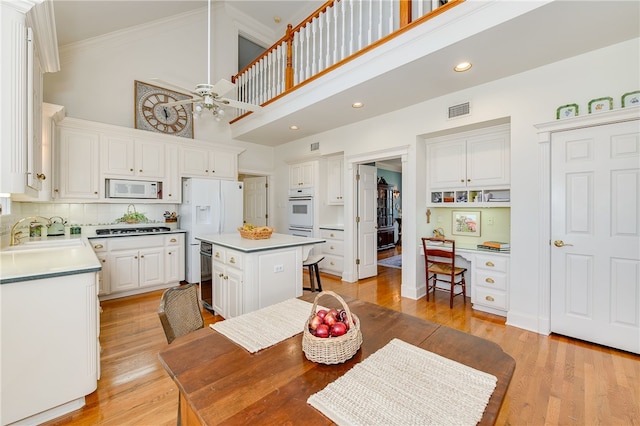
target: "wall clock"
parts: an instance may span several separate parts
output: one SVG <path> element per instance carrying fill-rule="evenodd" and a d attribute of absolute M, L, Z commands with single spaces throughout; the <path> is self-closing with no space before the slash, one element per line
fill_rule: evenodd
<path fill-rule="evenodd" d="M 169 106 L 162 105 L 166 103 L 192 99 L 192 96 L 170 90 L 135 80 L 135 128 L 145 130 L 182 137 L 193 138 L 193 123 L 192 104 Z"/>

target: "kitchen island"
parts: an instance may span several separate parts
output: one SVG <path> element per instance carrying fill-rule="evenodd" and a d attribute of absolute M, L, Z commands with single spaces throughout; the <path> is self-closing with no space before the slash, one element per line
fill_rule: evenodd
<path fill-rule="evenodd" d="M 243 238 L 237 233 L 197 236 L 196 239 L 213 245 L 211 274 L 212 284 L 211 305 L 216 314 L 229 318 L 253 311 L 295 297 L 302 296 L 303 278 L 303 269 L 302 264 L 315 244 L 323 243 L 325 239 L 308 238 L 276 233 L 272 234 L 269 239 L 253 240 Z"/>
<path fill-rule="evenodd" d="M 26 243 L 0 250 L 0 316 L 2 343 L 0 425 L 21 421 L 25 424 L 38 424 L 79 408 L 85 404 L 85 396 L 95 391 L 100 372 L 100 354 L 98 338 L 99 324 L 97 278 L 101 265 L 86 238 L 50 238 Z"/>

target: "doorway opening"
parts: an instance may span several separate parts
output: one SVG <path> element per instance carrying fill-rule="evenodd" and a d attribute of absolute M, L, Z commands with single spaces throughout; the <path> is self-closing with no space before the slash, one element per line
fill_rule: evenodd
<path fill-rule="evenodd" d="M 243 201 L 243 223 L 249 223 L 258 226 L 269 226 L 269 176 L 263 175 L 239 174 L 238 180 L 244 182 Z"/>

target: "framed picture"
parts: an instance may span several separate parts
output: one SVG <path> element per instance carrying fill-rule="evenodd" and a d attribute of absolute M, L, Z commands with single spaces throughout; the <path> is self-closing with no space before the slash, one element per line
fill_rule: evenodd
<path fill-rule="evenodd" d="M 452 234 L 456 235 L 471 236 L 480 236 L 481 228 L 481 211 L 452 211 Z"/>
<path fill-rule="evenodd" d="M 640 105 L 640 90 L 638 91 L 630 92 L 623 95 L 622 94 L 621 103 L 622 107 L 633 106 Z"/>
<path fill-rule="evenodd" d="M 603 97 L 591 100 L 588 105 L 588 110 L 589 114 L 605 111 L 613 110 L 613 99 L 610 97 Z"/>

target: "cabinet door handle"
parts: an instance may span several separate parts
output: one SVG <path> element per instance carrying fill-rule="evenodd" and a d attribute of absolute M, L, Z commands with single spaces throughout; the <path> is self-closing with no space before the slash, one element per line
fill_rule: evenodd
<path fill-rule="evenodd" d="M 224 278 L 226 280 L 228 280 L 228 276 L 225 275 Z"/>
<path fill-rule="evenodd" d="M 334 234 L 332 232 L 330 235 L 331 238 L 334 238 Z"/>
<path fill-rule="evenodd" d="M 169 241 L 172 242 L 177 242 L 177 239 L 173 238 Z"/>
<path fill-rule="evenodd" d="M 219 273 L 218 276 L 222 278 L 223 276 L 224 278 L 224 274 L 223 273 Z"/>
<path fill-rule="evenodd" d="M 491 296 L 486 296 L 485 298 L 486 300 L 492 302 L 496 300 Z"/>
<path fill-rule="evenodd" d="M 463 183 L 464 183 L 464 179 L 461 179 L 460 182 Z"/>
<path fill-rule="evenodd" d="M 138 259 L 138 256 L 134 256 L 134 259 Z"/>
<path fill-rule="evenodd" d="M 172 253 L 173 252 L 168 252 L 168 255 L 171 255 Z"/>
<path fill-rule="evenodd" d="M 493 263 L 494 262 L 488 261 L 484 264 L 488 267 L 493 267 L 496 265 Z"/>
<path fill-rule="evenodd" d="M 471 179 L 467 179 L 467 182 L 471 182 Z"/>
<path fill-rule="evenodd" d="M 332 261 L 331 260 L 330 265 L 334 266 L 336 264 Z"/>
<path fill-rule="evenodd" d="M 144 171 L 141 169 L 138 171 L 141 173 Z"/>
<path fill-rule="evenodd" d="M 102 259 L 102 263 L 106 263 L 106 259 Z"/>
<path fill-rule="evenodd" d="M 485 282 L 492 284 L 495 283 L 494 279 L 493 279 L 489 277 L 485 279 Z"/>
<path fill-rule="evenodd" d="M 94 244 L 94 249 L 101 249 L 105 247 L 101 244 L 96 244 L 95 246 Z"/>
<path fill-rule="evenodd" d="M 132 172 L 135 170 L 132 168 L 130 168 L 130 171 Z"/>
<path fill-rule="evenodd" d="M 144 255 L 141 255 L 140 257 L 141 259 L 144 258 Z"/>
<path fill-rule="evenodd" d="M 235 258 L 233 257 L 231 257 L 229 261 L 229 263 L 234 264 L 236 263 Z"/>

